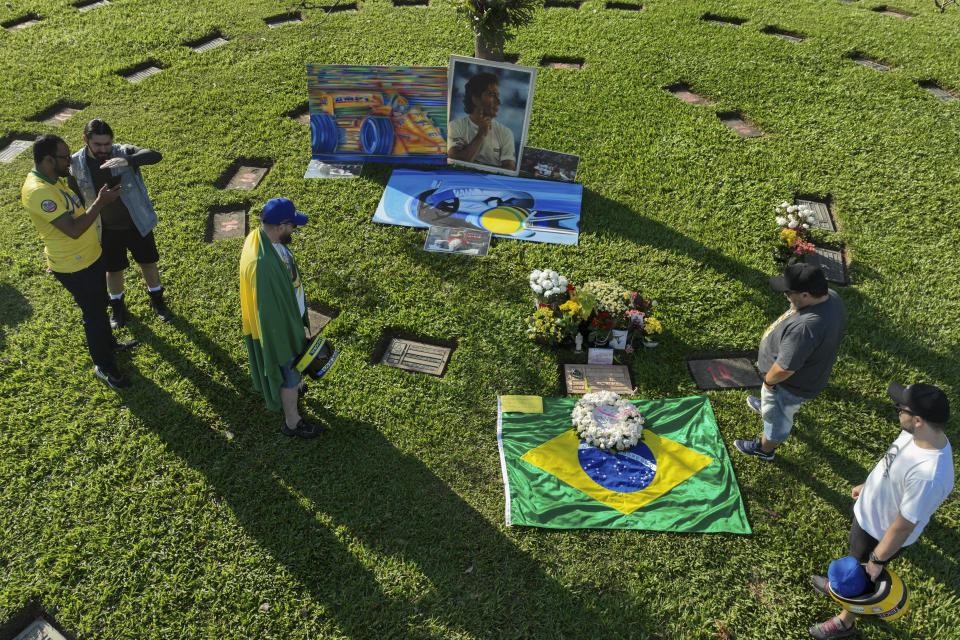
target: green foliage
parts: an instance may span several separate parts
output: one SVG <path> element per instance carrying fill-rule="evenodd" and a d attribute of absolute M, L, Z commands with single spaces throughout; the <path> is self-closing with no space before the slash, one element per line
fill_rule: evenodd
<path fill-rule="evenodd" d="M 489 45 L 500 44 L 515 37 L 515 30 L 527 24 L 532 20 L 534 13 L 542 4 L 539 0 L 458 0 L 458 12 L 467 20 L 474 32 L 479 36 Z"/>
<path fill-rule="evenodd" d="M 391 168 L 369 164 L 357 180 L 306 181 L 309 131 L 285 115 L 307 102 L 303 63 L 445 65 L 450 53 L 469 54 L 475 43 L 450 3 L 402 9 L 385 0 L 362 0 L 354 14 L 303 7 L 304 23 L 268 29 L 262 19 L 291 10 L 283 2 L 121 0 L 81 13 L 65 0 L 14 0 L 0 7 L 0 22 L 37 12 L 42 22 L 19 31 L 0 30 L 0 135 L 58 133 L 76 150 L 85 121 L 106 118 L 121 141 L 159 149 L 164 160 L 142 170 L 159 214 L 160 269 L 176 319 L 167 325 L 153 319 L 139 272 L 127 270 L 131 325 L 120 334 L 143 344 L 119 361 L 136 385 L 120 397 L 93 378 L 76 305 L 44 268 L 41 242 L 20 204 L 19 188 L 32 163 L 27 153 L 0 167 L 0 621 L 39 602 L 79 639 L 250 640 L 565 638 L 716 639 L 804 638 L 808 624 L 835 614 L 838 607 L 808 587 L 808 576 L 844 553 L 852 506 L 849 487 L 860 483 L 898 433 L 884 390 L 891 379 L 941 384 L 957 407 L 960 388 L 960 227 L 955 223 L 960 175 L 960 101 L 941 103 L 916 84 L 927 79 L 959 90 L 960 13 L 912 0 L 896 5 L 918 15 L 903 21 L 871 11 L 874 4 L 650 1 L 642 12 L 615 11 L 589 0 L 579 9 L 537 10 L 513 42 L 523 65 L 550 55 L 586 57 L 584 70 L 540 69 L 528 144 L 578 154 L 584 194 L 579 245 L 572 247 L 496 239 L 485 259 L 423 252 L 423 231 L 370 223 Z M 850 261 L 852 286 L 837 289 L 848 309 L 847 333 L 828 389 L 799 413 L 794 433 L 771 465 L 735 453 L 732 439 L 757 436 L 761 424 L 739 391 L 708 392 L 755 532 L 749 536 L 506 528 L 496 436 L 497 394 L 558 395 L 562 389 L 556 351 L 527 339 L 524 319 L 532 312 L 527 276 L 547 264 L 579 283 L 602 279 L 641 288 L 665 327 L 657 349 L 638 349 L 631 366 L 638 397 L 665 398 L 697 394 L 684 358 L 694 352 L 755 349 L 765 327 L 785 309 L 785 299 L 767 288 L 773 274 L 771 204 L 794 195 L 829 196 Z M 249 203 L 252 222 L 266 199 L 289 196 L 311 220 L 292 240 L 310 302 L 342 311 L 324 331 L 342 352 L 336 368 L 306 396 L 305 411 L 331 427 L 312 442 L 287 440 L 250 386 L 240 329 L 237 273 L 240 239 L 206 245 L 203 236 L 209 207 Z M 960 625 L 960 503 L 954 494 L 894 567 L 911 589 L 911 611 L 894 623 L 861 622 L 863 639 L 954 638 Z M 444 378 L 410 374 L 369 361 L 387 327 L 456 343 Z M 220 191 L 213 185 L 240 157 L 268 159 L 273 168 L 254 192 Z M 739 110 L 768 135 L 744 140 L 721 124 L 717 112 Z M 33 117 L 61 99 L 89 105 L 59 127 Z M 715 102 L 702 108 L 683 103 L 662 88 L 683 81 Z M 116 74 L 151 58 L 163 72 L 133 85 Z M 182 45 L 216 30 L 230 42 L 200 55 Z M 891 73 L 877 73 L 845 58 L 856 50 L 896 65 Z M 708 10 L 750 19 L 736 29 L 699 19 Z M 806 41 L 793 44 L 761 31 L 767 24 L 804 33 Z"/>

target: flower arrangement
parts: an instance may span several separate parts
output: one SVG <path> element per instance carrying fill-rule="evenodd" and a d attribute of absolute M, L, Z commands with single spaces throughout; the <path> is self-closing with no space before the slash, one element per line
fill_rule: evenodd
<path fill-rule="evenodd" d="M 553 345 L 561 343 L 574 337 L 579 329 L 580 324 L 586 319 L 583 306 L 574 300 L 568 300 L 555 308 L 545 304 L 538 307 L 532 316 L 527 318 L 527 335 L 532 339 L 541 341 Z"/>
<path fill-rule="evenodd" d="M 575 405 L 571 415 L 573 426 L 581 440 L 588 445 L 607 450 L 625 451 L 636 445 L 641 438 L 645 419 L 630 401 L 609 390 L 585 394 Z"/>
<path fill-rule="evenodd" d="M 568 342 L 581 331 L 585 331 L 588 342 L 596 346 L 607 346 L 633 353 L 635 340 L 642 338 L 643 346 L 657 346 L 647 338 L 661 332 L 662 324 L 650 314 L 658 301 L 644 298 L 639 292 L 627 290 L 614 283 L 599 281 L 589 282 L 578 288 L 570 284 L 567 278 L 550 269 L 539 269 L 531 272 L 528 279 L 530 288 L 536 300 L 537 310 L 526 319 L 528 337 L 542 343 L 553 345 Z"/>
<path fill-rule="evenodd" d="M 810 225 L 815 221 L 815 217 L 811 209 L 806 205 L 790 205 L 787 201 L 775 206 L 776 216 L 775 221 L 779 228 L 775 253 L 775 258 L 782 262 L 790 262 L 803 261 L 806 257 L 814 252 L 816 248 L 810 237 Z"/>

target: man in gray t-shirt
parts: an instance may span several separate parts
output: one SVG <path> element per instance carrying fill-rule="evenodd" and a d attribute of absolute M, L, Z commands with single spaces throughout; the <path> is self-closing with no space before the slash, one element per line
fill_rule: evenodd
<path fill-rule="evenodd" d="M 765 330 L 759 349 L 758 367 L 764 376 L 760 397 L 749 396 L 746 403 L 763 417 L 763 435 L 755 440 L 736 440 L 734 444 L 740 452 L 769 461 L 774 459 L 774 449 L 787 439 L 792 429 L 794 416 L 803 403 L 814 398 L 825 388 L 838 353 L 846 317 L 844 305 L 837 293 L 828 289 L 823 271 L 814 265 L 800 263 L 788 267 L 784 274 L 770 279 L 770 288 L 785 293 L 792 306 Z"/>

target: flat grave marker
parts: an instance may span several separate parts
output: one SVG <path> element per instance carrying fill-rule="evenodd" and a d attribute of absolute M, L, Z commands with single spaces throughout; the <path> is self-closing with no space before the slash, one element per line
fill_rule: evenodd
<path fill-rule="evenodd" d="M 815 217 L 815 222 L 811 224 L 812 227 L 835 233 L 836 229 L 828 204 L 822 201 L 802 199 L 797 198 L 794 203 L 797 205 L 805 205 L 809 207 Z"/>
<path fill-rule="evenodd" d="M 199 40 L 187 44 L 194 52 L 199 53 L 205 52 L 225 44 L 229 41 L 217 34 L 214 34 Z"/>
<path fill-rule="evenodd" d="M 519 59 L 519 53 L 504 53 L 504 61 L 512 64 L 516 64 Z"/>
<path fill-rule="evenodd" d="M 131 83 L 138 83 L 150 76 L 154 75 L 161 72 L 162 68 L 153 63 L 145 63 L 147 64 L 136 67 L 125 72 L 121 72 L 120 75 L 127 79 Z"/>
<path fill-rule="evenodd" d="M 605 2 L 605 9 L 610 10 L 635 11 L 642 11 L 645 5 L 625 2 Z"/>
<path fill-rule="evenodd" d="M 822 269 L 828 282 L 840 285 L 848 285 L 848 279 L 846 267 L 842 250 L 834 250 L 821 247 L 817 247 L 812 255 L 808 258 L 808 262 Z"/>
<path fill-rule="evenodd" d="M 65 636 L 58 631 L 52 624 L 43 618 L 38 618 L 12 639 L 14 640 L 66 640 Z"/>
<path fill-rule="evenodd" d="M 717 115 L 723 123 L 742 137 L 749 138 L 753 138 L 760 137 L 764 135 L 758 128 L 747 120 L 740 114 L 736 112 L 721 113 Z"/>
<path fill-rule="evenodd" d="M 745 357 L 720 357 L 722 358 L 699 359 L 692 359 L 687 361 L 688 367 L 698 389 L 706 390 L 758 388 L 762 383 L 762 378 L 751 360 Z"/>
<path fill-rule="evenodd" d="M 873 11 L 888 16 L 907 20 L 912 19 L 914 15 L 901 10 L 896 9 L 883 5 L 871 9 Z"/>
<path fill-rule="evenodd" d="M 43 120 L 42 123 L 53 126 L 60 126 L 67 120 L 79 113 L 80 109 L 66 107 Z"/>
<path fill-rule="evenodd" d="M 548 9 L 555 8 L 561 8 L 580 9 L 583 3 L 578 0 L 544 0 L 544 8 Z"/>
<path fill-rule="evenodd" d="M 398 7 L 425 7 L 429 6 L 429 0 L 392 0 L 393 6 Z"/>
<path fill-rule="evenodd" d="M 761 30 L 766 34 L 775 36 L 790 42 L 799 43 L 803 41 L 805 37 L 798 33 L 785 30 L 771 26 Z"/>
<path fill-rule="evenodd" d="M 701 18 L 703 21 L 724 26 L 731 26 L 738 27 L 748 21 L 746 19 L 731 17 L 725 17 L 709 13 L 705 13 Z"/>
<path fill-rule="evenodd" d="M 281 14 L 266 18 L 264 18 L 264 21 L 269 28 L 275 28 L 284 25 L 295 23 L 299 23 L 303 21 L 301 13 L 297 12 Z"/>
<path fill-rule="evenodd" d="M 83 0 L 83 1 L 75 3 L 74 6 L 79 12 L 86 12 L 109 4 L 109 0 Z"/>
<path fill-rule="evenodd" d="M 411 340 L 392 337 L 380 361 L 380 362 L 388 366 L 418 373 L 424 373 L 439 377 L 443 375 L 452 350 L 448 347 L 437 346 Z"/>
<path fill-rule="evenodd" d="M 666 90 L 673 94 L 677 98 L 689 104 L 701 106 L 708 106 L 714 103 L 704 96 L 694 92 L 686 83 L 679 83 L 666 87 Z"/>
<path fill-rule="evenodd" d="M 228 190 L 232 190 L 251 191 L 257 188 L 269 171 L 269 168 L 256 166 L 250 166 L 240 165 L 224 188 Z"/>
<path fill-rule="evenodd" d="M 37 14 L 29 14 L 24 16 L 3 22 L 1 26 L 10 31 L 17 31 L 25 29 L 38 23 L 42 20 Z"/>
<path fill-rule="evenodd" d="M 855 55 L 850 58 L 855 62 L 869 68 L 883 72 L 888 72 L 892 70 L 892 66 L 859 55 Z"/>
<path fill-rule="evenodd" d="M 25 151 L 31 148 L 33 143 L 32 141 L 19 139 L 15 139 L 10 141 L 7 145 L 0 150 L 0 162 L 7 163 L 13 162 L 15 158 Z"/>
<path fill-rule="evenodd" d="M 233 238 L 244 238 L 248 232 L 248 207 L 228 209 L 227 208 L 210 210 L 208 216 L 207 227 L 208 231 L 206 241 L 210 243 Z"/>
<path fill-rule="evenodd" d="M 305 332 L 308 338 L 312 338 L 323 330 L 336 316 L 336 314 L 331 315 L 308 307 L 307 312 L 310 325 L 310 328 L 305 327 Z"/>
<path fill-rule="evenodd" d="M 957 99 L 957 96 L 951 92 L 941 87 L 933 81 L 925 81 L 919 83 L 919 86 L 938 98 L 942 102 L 948 102 Z"/>
<path fill-rule="evenodd" d="M 541 66 L 560 69 L 583 69 L 585 66 L 585 59 L 580 57 L 552 56 L 545 56 L 541 61 Z"/>
<path fill-rule="evenodd" d="M 350 3 L 342 4 L 337 4 L 326 6 L 320 6 L 319 8 L 323 10 L 327 13 L 352 12 L 356 12 L 358 9 L 356 1 Z"/>
<path fill-rule="evenodd" d="M 611 391 L 615 393 L 629 395 L 633 393 L 633 386 L 631 381 L 628 367 L 619 365 L 564 364 L 564 380 L 568 395 L 577 395 L 600 391 Z"/>

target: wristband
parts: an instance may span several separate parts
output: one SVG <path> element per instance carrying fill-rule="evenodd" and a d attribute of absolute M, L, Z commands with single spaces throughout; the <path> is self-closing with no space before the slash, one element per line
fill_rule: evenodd
<path fill-rule="evenodd" d="M 883 561 L 879 560 L 873 551 L 870 552 L 869 561 L 882 567 L 886 565 L 888 561 Z"/>

